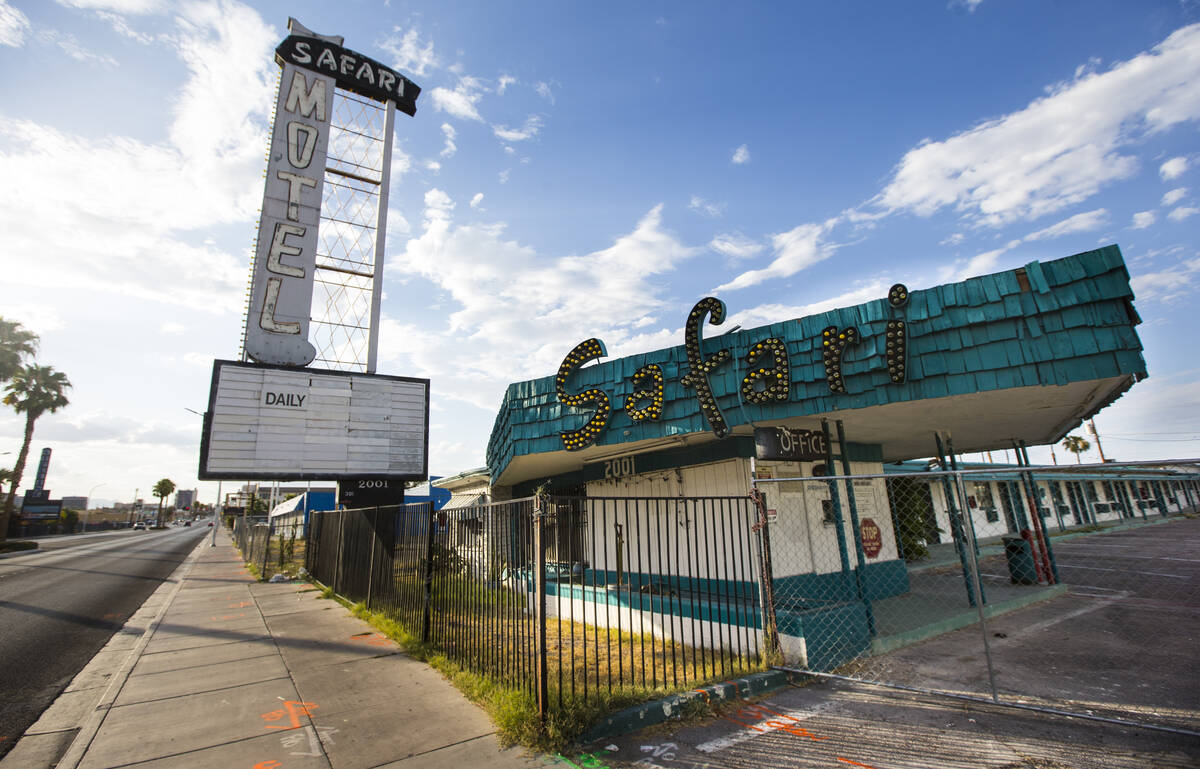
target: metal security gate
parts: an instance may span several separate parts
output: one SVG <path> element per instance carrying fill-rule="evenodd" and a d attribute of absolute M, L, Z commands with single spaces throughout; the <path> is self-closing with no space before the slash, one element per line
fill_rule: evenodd
<path fill-rule="evenodd" d="M 981 470 L 938 471 L 926 472 L 756 478 L 771 549 L 773 614 L 785 667 L 812 673 L 1191 732 L 1200 734 L 1200 705 L 1194 647 L 1200 635 L 1200 479 L 1195 464 L 1040 468 L 995 467 Z"/>

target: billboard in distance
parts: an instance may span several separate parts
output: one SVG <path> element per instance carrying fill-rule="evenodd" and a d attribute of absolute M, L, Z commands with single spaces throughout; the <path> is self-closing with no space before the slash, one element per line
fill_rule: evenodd
<path fill-rule="evenodd" d="M 201 442 L 199 478 L 203 480 L 275 479 L 282 480 L 336 480 L 368 477 L 380 479 L 423 480 L 427 474 L 429 379 L 271 366 L 219 360 L 214 362 L 209 403 Z"/>

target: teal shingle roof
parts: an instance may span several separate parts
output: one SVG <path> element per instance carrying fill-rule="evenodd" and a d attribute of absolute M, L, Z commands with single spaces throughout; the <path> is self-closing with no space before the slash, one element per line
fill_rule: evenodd
<path fill-rule="evenodd" d="M 1022 269 L 1030 290 L 1023 292 L 1017 269 L 911 292 L 908 307 L 897 313 L 883 299 L 704 340 L 704 355 L 728 347 L 734 359 L 710 375 L 711 387 L 729 426 L 878 405 L 1024 386 L 1053 385 L 1125 375 L 1145 376 L 1146 368 L 1136 330 L 1129 276 L 1118 247 L 1114 245 L 1049 262 L 1028 264 Z M 689 369 L 683 344 L 588 366 L 574 373 L 567 387 L 574 393 L 597 386 L 609 395 L 613 408 L 611 423 L 596 443 L 603 446 L 710 430 L 697 405 L 694 389 L 682 387 L 678 378 Z M 497 479 L 514 457 L 563 450 L 559 433 L 580 428 L 592 410 L 563 406 L 555 395 L 554 374 L 540 378 L 511 384 L 505 393 L 487 448 L 487 465 Z M 791 369 L 791 398 L 785 403 L 758 406 L 742 402 L 739 395 L 748 347 L 773 335 L 787 344 Z M 664 410 L 658 421 L 632 422 L 622 409 L 636 368 L 648 363 L 660 364 L 664 373 Z M 847 394 L 830 393 L 821 358 L 821 330 L 829 326 L 858 328 L 861 341 L 847 349 L 842 362 Z M 896 385 L 888 379 L 882 342 L 888 319 L 904 318 L 909 328 L 908 378 Z M 715 328 L 706 324 L 704 335 Z"/>

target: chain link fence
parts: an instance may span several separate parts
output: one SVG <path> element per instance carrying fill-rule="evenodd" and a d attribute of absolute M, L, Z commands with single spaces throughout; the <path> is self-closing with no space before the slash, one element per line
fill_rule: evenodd
<path fill-rule="evenodd" d="M 1200 634 L 1200 522 L 1195 515 L 1200 498 L 1195 466 L 1110 466 L 911 472 L 817 477 L 773 471 L 777 477 L 757 479 L 772 550 L 771 607 L 786 667 L 866 681 L 1200 731 L 1200 696 L 1196 692 L 1195 643 Z"/>
<path fill-rule="evenodd" d="M 293 524 L 278 526 L 273 523 L 256 521 L 234 516 L 233 521 L 232 536 L 246 563 L 254 567 L 260 579 L 267 580 L 277 574 L 296 576 L 300 567 L 305 564 L 307 539 L 303 534 L 303 526 Z"/>

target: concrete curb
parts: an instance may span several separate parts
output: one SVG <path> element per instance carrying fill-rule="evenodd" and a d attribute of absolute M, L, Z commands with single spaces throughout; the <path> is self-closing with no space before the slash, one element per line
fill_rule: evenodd
<path fill-rule="evenodd" d="M 770 670 L 727 681 L 709 685 L 628 708 L 600 719 L 577 741 L 581 744 L 588 744 L 635 731 L 681 717 L 687 704 L 700 699 L 708 703 L 734 701 L 781 689 L 801 677 L 794 673 L 777 670 Z"/>
<path fill-rule="evenodd" d="M 82 760 L 116 699 L 131 674 L 134 667 L 159 626 L 182 586 L 184 580 L 197 561 L 207 538 L 202 538 L 187 558 L 168 578 L 163 587 L 170 584 L 167 594 L 152 620 L 116 671 L 92 713 L 83 724 L 70 746 L 56 765 L 56 769 L 75 769 Z"/>

